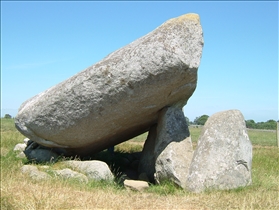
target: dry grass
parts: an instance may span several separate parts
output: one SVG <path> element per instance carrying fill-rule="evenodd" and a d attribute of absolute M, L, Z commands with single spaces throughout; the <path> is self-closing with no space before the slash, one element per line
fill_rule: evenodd
<path fill-rule="evenodd" d="M 26 209 L 30 210 L 35 209 L 246 209 L 278 209 L 278 182 L 279 178 L 278 173 L 278 148 L 273 146 L 265 147 L 257 146 L 253 151 L 253 184 L 245 188 L 225 191 L 214 191 L 195 194 L 178 189 L 168 183 L 158 186 L 152 186 L 146 191 L 141 193 L 139 192 L 128 191 L 116 184 L 96 183 L 80 183 L 60 179 L 53 177 L 52 179 L 40 182 L 32 180 L 20 172 L 20 167 L 25 164 L 25 160 L 21 160 L 17 158 L 12 150 L 15 144 L 22 141 L 25 138 L 13 128 L 6 123 L 1 129 L 1 210 L 10 209 Z M 132 140 L 117 146 L 118 151 L 127 151 L 131 150 L 138 151 L 142 146 L 143 139 L 147 136 L 140 137 L 140 139 Z M 49 167 L 58 167 L 58 163 Z M 198 132 L 194 134 L 198 137 Z"/>
<path fill-rule="evenodd" d="M 48 182 L 34 183 L 30 184 L 30 180 L 13 181 L 10 185 L 5 185 L 10 188 L 2 189 L 1 190 L 5 195 L 1 199 L 2 204 L 4 204 L 1 209 L 24 209 L 28 210 L 35 209 L 145 209 L 170 209 L 181 208 L 183 204 L 183 208 L 187 207 L 188 209 L 194 207 L 186 198 L 182 200 L 176 196 L 169 196 L 165 197 L 144 193 L 137 193 L 123 190 L 121 191 L 117 191 L 109 189 L 105 190 L 100 189 L 96 190 L 92 189 L 93 190 L 76 189 L 60 183 L 54 187 L 50 188 L 53 184 Z"/>
<path fill-rule="evenodd" d="M 24 209 L 28 210 L 35 209 L 278 209 L 278 191 L 269 191 L 262 189 L 247 190 L 233 191 L 223 191 L 197 194 L 187 193 L 180 190 L 174 194 L 169 194 L 161 195 L 156 193 L 148 192 L 141 193 L 123 190 L 118 190 L 113 188 L 99 189 L 87 189 L 83 186 L 73 186 L 64 182 L 51 180 L 52 181 L 35 182 L 21 175 L 17 175 L 5 180 L 1 187 L 1 209 Z"/>

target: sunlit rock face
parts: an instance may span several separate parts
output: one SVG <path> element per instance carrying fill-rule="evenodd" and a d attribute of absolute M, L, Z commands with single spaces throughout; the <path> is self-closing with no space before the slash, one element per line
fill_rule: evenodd
<path fill-rule="evenodd" d="M 216 113 L 209 118 L 204 126 L 190 166 L 188 179 L 187 182 L 187 187 L 190 191 L 197 192 L 201 192 L 205 190 L 218 189 L 223 190 L 232 189 L 249 185 L 252 183 L 251 173 L 252 169 L 252 145 L 247 134 L 245 121 L 242 113 L 238 110 L 230 110 Z"/>
<path fill-rule="evenodd" d="M 172 107 L 166 107 L 159 114 L 158 124 L 151 128 L 149 134 L 144 146 L 138 169 L 140 173 L 145 173 L 151 182 L 155 182 L 159 184 L 167 180 L 171 181 L 178 186 L 185 189 L 190 165 L 193 155 L 193 149 L 189 129 L 183 112 L 180 108 Z"/>
<path fill-rule="evenodd" d="M 149 130 L 151 126 L 157 123 L 159 111 L 168 106 L 183 107 L 194 92 L 197 82 L 197 72 L 202 54 L 203 42 L 203 35 L 198 14 L 187 14 L 177 18 L 171 19 L 161 25 L 151 32 L 126 46 L 112 53 L 99 62 L 91 66 L 68 79 L 24 102 L 21 106 L 15 120 L 16 127 L 22 134 L 41 145 L 54 148 L 62 148 L 65 154 L 79 154 L 83 155 L 100 151 L 110 146 L 120 143 Z"/>

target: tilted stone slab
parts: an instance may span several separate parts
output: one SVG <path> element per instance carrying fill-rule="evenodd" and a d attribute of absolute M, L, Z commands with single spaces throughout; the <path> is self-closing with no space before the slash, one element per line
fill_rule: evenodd
<path fill-rule="evenodd" d="M 252 169 L 252 145 L 247 134 L 245 122 L 244 118 L 240 111 L 236 110 L 230 110 L 228 111 L 219 112 L 209 117 L 203 128 L 201 135 L 199 138 L 197 147 L 194 153 L 193 159 L 190 166 L 187 187 L 190 191 L 199 192 L 209 189 L 221 189 L 219 190 L 231 189 L 246 186 L 252 183 L 251 173 Z"/>
<path fill-rule="evenodd" d="M 100 151 L 110 146 L 123 142 L 148 130 L 158 120 L 158 111 L 167 106 L 175 105 L 182 108 L 195 90 L 197 81 L 197 72 L 202 54 L 203 36 L 198 14 L 187 14 L 176 18 L 169 20 L 151 32 L 126 46 L 112 53 L 96 64 L 91 66 L 63 82 L 37 95 L 23 103 L 20 108 L 15 120 L 16 127 L 23 135 L 44 146 L 49 147 L 65 148 L 69 152 L 85 154 Z"/>

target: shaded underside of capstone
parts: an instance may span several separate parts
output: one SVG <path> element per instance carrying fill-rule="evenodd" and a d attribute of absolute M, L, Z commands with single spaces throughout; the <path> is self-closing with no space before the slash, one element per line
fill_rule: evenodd
<path fill-rule="evenodd" d="M 63 82 L 37 95 L 23 103 L 20 108 L 15 120 L 16 127 L 23 135 L 44 146 L 51 147 L 64 148 L 70 151 L 83 153 L 87 151 L 96 152 L 129 139 L 146 131 L 157 122 L 159 110 L 167 106 L 176 106 L 182 108 L 195 90 L 197 81 L 197 72 L 202 52 L 203 42 L 202 31 L 198 14 L 187 14 L 180 17 L 169 20 L 145 36 L 112 53 L 99 62 L 93 65 Z"/>

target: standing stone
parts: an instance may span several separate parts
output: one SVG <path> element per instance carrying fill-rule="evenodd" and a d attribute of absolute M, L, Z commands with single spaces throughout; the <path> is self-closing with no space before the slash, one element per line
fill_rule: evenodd
<path fill-rule="evenodd" d="M 162 110 L 159 117 L 156 132 L 152 129 L 145 143 L 141 160 L 139 166 L 139 172 L 147 174 L 148 178 L 153 181 L 155 177 L 155 182 L 159 183 L 165 180 L 169 180 L 173 182 L 179 186 L 185 189 L 188 173 L 189 168 L 193 155 L 193 151 L 190 134 L 188 128 L 185 117 L 181 108 L 173 107 L 167 107 Z"/>
<path fill-rule="evenodd" d="M 217 113 L 209 117 L 203 128 L 201 135 L 199 138 L 197 148 L 195 151 L 191 165 L 188 180 L 188 184 L 187 188 L 191 191 L 196 192 L 200 192 L 209 189 L 231 189 L 252 184 L 251 176 L 252 156 L 252 145 L 247 134 L 245 122 L 244 118 L 240 111 L 236 110 L 230 110 Z"/>
<path fill-rule="evenodd" d="M 16 128 L 24 135 L 43 146 L 50 147 L 65 148 L 68 153 L 64 155 L 85 155 L 100 151 L 134 137 L 146 131 L 157 122 L 159 110 L 167 106 L 172 105 L 182 108 L 187 102 L 195 90 L 197 81 L 197 74 L 203 47 L 203 35 L 198 14 L 187 14 L 173 19 L 169 20 L 151 32 L 126 46 L 112 53 L 96 64 L 91 66 L 63 82 L 37 95 L 23 103 L 20 108 L 15 120 Z"/>
<path fill-rule="evenodd" d="M 150 182 L 154 183 L 155 164 L 155 157 L 154 153 L 156 137 L 157 133 L 157 124 L 153 126 L 150 128 L 147 138 L 144 144 L 143 150 L 140 159 L 138 170 L 140 174 L 145 174 Z"/>
<path fill-rule="evenodd" d="M 159 183 L 165 180 L 169 180 L 173 182 L 182 188 L 186 188 L 186 184 L 189 171 L 189 169 L 193 154 L 193 151 L 191 139 L 187 123 L 183 112 L 180 108 L 174 107 L 168 107 L 163 110 L 160 114 L 159 121 L 158 119 L 157 135 L 155 143 L 155 181 Z"/>

